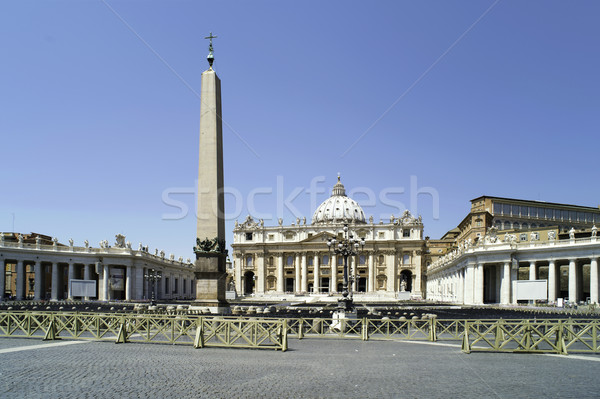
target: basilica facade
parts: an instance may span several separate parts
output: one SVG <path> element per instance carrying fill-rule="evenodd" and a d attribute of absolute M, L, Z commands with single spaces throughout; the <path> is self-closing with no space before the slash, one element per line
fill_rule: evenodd
<path fill-rule="evenodd" d="M 333 188 L 331 196 L 316 209 L 310 223 L 304 218 L 286 226 L 280 218 L 278 226 L 265 226 L 262 220 L 255 220 L 249 215 L 244 222 L 235 224 L 232 258 L 235 288 L 239 295 L 280 298 L 288 294 L 299 295 L 333 295 L 342 292 L 344 259 L 329 250 L 327 242 L 330 238 L 342 238 L 344 225 L 348 226 L 349 231 L 356 239 L 365 239 L 365 247 L 356 255 L 348 258 L 348 268 L 352 281 L 352 291 L 357 295 L 407 299 L 422 299 L 425 286 L 423 256 L 425 242 L 423 238 L 423 224 L 420 217 L 415 217 L 406 210 L 400 218 L 390 217 L 390 221 L 375 223 L 372 216 L 367 219 L 363 210 L 357 202 L 347 196 L 339 177 L 338 182 Z"/>

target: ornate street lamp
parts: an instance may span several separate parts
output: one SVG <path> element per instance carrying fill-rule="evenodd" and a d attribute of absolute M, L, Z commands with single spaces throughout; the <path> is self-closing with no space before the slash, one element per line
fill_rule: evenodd
<path fill-rule="evenodd" d="M 144 279 L 152 283 L 151 286 L 151 305 L 154 306 L 156 305 L 156 298 L 155 294 L 156 288 L 156 282 L 160 280 L 162 276 L 161 272 L 154 269 L 149 269 L 145 275 L 144 274 Z"/>
<path fill-rule="evenodd" d="M 344 231 L 343 236 L 339 241 L 334 238 L 329 239 L 327 243 L 330 252 L 332 252 L 339 256 L 343 256 L 344 262 L 344 274 L 342 298 L 338 302 L 338 310 L 343 311 L 353 311 L 353 301 L 351 289 L 351 285 L 354 280 L 354 273 L 349 276 L 348 263 L 348 258 L 351 256 L 356 256 L 359 250 L 363 249 L 365 245 L 365 238 L 356 239 L 349 232 L 348 224 L 344 224 L 343 231 Z M 349 283 L 350 285 L 350 292 L 349 289 Z"/>

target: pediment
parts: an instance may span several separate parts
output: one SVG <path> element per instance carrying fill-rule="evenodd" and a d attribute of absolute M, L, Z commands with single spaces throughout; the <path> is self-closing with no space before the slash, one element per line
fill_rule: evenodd
<path fill-rule="evenodd" d="M 328 232 L 321 232 L 316 234 L 301 241 L 303 243 L 321 243 L 325 244 L 326 243 L 328 239 L 335 237 L 336 236 L 332 233 Z"/>

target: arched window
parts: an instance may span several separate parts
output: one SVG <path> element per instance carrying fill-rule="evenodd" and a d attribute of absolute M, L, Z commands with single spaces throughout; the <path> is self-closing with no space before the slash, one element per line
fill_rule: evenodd
<path fill-rule="evenodd" d="M 328 265 L 329 263 L 329 257 L 328 255 L 324 255 L 322 259 L 322 264 L 324 265 Z"/>
<path fill-rule="evenodd" d="M 337 259 L 338 266 L 342 266 L 343 264 L 343 256 L 339 256 Z"/>
<path fill-rule="evenodd" d="M 513 228 L 516 230 L 520 229 L 520 226 L 518 222 L 516 222 L 513 224 Z"/>
<path fill-rule="evenodd" d="M 403 265 L 406 265 L 410 263 L 410 255 L 408 254 L 404 254 L 403 257 Z"/>
<path fill-rule="evenodd" d="M 273 266 L 274 262 L 274 258 L 271 256 L 270 258 L 269 256 L 268 264 L 269 266 Z"/>
<path fill-rule="evenodd" d="M 313 257 L 311 256 L 307 256 L 307 265 L 309 266 L 313 266 Z"/>

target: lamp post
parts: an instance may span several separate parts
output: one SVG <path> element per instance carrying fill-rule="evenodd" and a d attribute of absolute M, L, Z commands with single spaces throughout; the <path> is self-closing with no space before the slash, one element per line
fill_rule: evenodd
<path fill-rule="evenodd" d="M 348 258 L 351 256 L 357 256 L 359 249 L 363 249 L 365 245 L 365 238 L 356 238 L 351 234 L 349 232 L 348 224 L 344 224 L 343 231 L 343 236 L 339 241 L 335 238 L 329 239 L 327 243 L 330 252 L 332 252 L 339 256 L 343 256 L 344 262 L 344 274 L 342 298 L 338 302 L 338 310 L 343 311 L 352 311 L 353 307 L 353 301 L 351 289 L 351 285 L 354 280 L 354 275 L 349 275 L 348 264 Z"/>
<path fill-rule="evenodd" d="M 156 282 L 160 280 L 162 276 L 161 272 L 154 269 L 149 269 L 144 276 L 144 279 L 150 282 L 151 282 L 151 305 L 154 306 L 156 305 L 155 291 L 156 289 Z"/>

